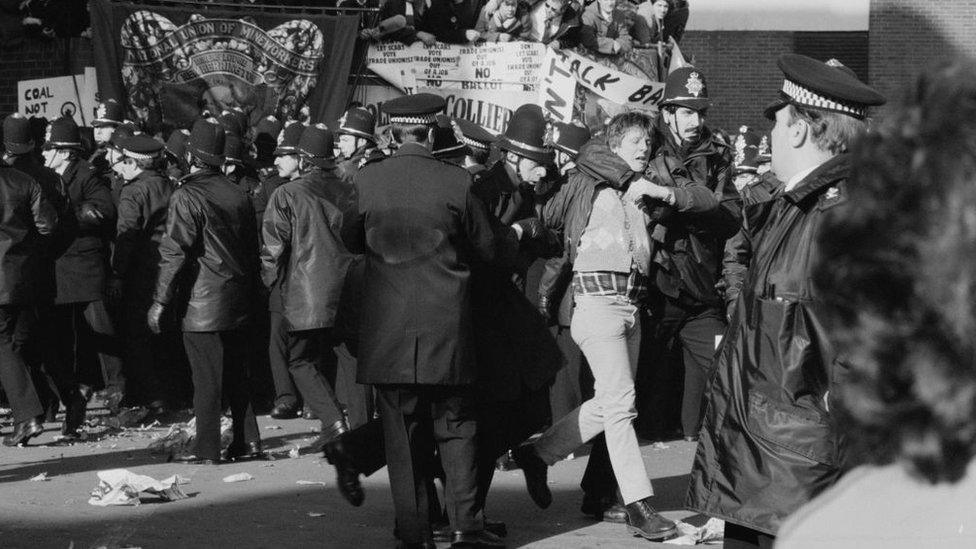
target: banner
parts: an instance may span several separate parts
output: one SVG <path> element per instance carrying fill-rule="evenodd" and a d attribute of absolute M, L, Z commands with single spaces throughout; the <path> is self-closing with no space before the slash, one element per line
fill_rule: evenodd
<path fill-rule="evenodd" d="M 472 46 L 439 43 L 428 48 L 419 42 L 409 46 L 399 43 L 387 42 L 371 44 L 367 57 L 367 67 L 385 80 L 406 93 L 413 93 L 416 87 L 493 91 L 535 91 L 545 48 L 542 44 L 523 42 L 495 43 Z"/>
<path fill-rule="evenodd" d="M 19 81 L 17 86 L 18 100 L 18 112 L 27 117 L 40 117 L 53 120 L 62 116 L 72 117 L 79 126 L 90 125 L 95 110 L 94 89 L 95 83 L 86 78 L 86 74 L 30 80 Z"/>
<path fill-rule="evenodd" d="M 607 118 L 624 110 L 656 111 L 663 94 L 663 83 L 652 80 L 645 66 L 657 66 L 656 51 L 635 51 L 612 61 L 592 59 L 573 51 L 556 50 L 537 43 L 499 43 L 475 45 L 437 44 L 429 48 L 420 43 L 408 46 L 398 43 L 371 44 L 367 58 L 367 67 L 403 93 L 431 92 L 444 96 L 448 101 L 448 114 L 473 121 L 493 131 L 503 130 L 512 111 L 521 104 L 538 103 L 553 120 L 566 121 L 574 119 L 600 125 Z"/>
<path fill-rule="evenodd" d="M 153 131 L 171 127 L 187 127 L 205 110 L 217 114 L 233 106 L 245 109 L 252 123 L 267 115 L 331 124 L 342 114 L 346 101 L 345 92 L 358 25 L 358 16 L 328 16 L 306 12 L 264 11 L 244 5 L 231 9 L 211 9 L 195 2 L 142 6 L 137 3 L 99 0 L 92 5 L 93 42 L 101 96 L 127 100 L 129 115 Z"/>

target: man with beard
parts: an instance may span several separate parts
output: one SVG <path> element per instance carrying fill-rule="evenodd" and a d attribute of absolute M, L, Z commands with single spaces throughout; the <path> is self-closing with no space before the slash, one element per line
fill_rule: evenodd
<path fill-rule="evenodd" d="M 167 308 L 173 308 L 181 318 L 184 344 L 191 368 L 194 389 L 193 402 L 197 431 L 193 453 L 177 456 L 175 460 L 188 463 L 215 464 L 220 460 L 220 420 L 223 396 L 229 403 L 232 415 L 233 437 L 226 455 L 229 460 L 260 453 L 260 440 L 249 391 L 246 329 L 252 307 L 251 300 L 257 289 L 258 249 L 252 206 L 245 196 L 222 173 L 225 132 L 214 118 L 199 119 L 193 126 L 188 146 L 190 174 L 184 177 L 170 201 L 165 232 L 159 247 L 160 263 L 153 303 L 146 317 L 153 333 L 160 333 L 162 315 Z M 190 296 L 185 304 L 177 297 L 181 289 Z"/>
<path fill-rule="evenodd" d="M 124 182 L 120 195 L 117 225 L 116 243 L 112 259 L 112 272 L 109 285 L 109 297 L 119 303 L 125 339 L 126 361 L 134 387 L 128 402 L 145 405 L 157 416 L 165 413 L 175 391 L 171 385 L 174 381 L 173 365 L 178 362 L 172 350 L 176 343 L 168 333 L 153 335 L 144 321 L 152 302 L 160 259 L 159 246 L 166 227 L 167 210 L 174 187 L 169 178 L 162 173 L 163 161 L 163 143 L 141 133 L 116 141 L 122 156 L 114 168 Z"/>
<path fill-rule="evenodd" d="M 817 242 L 820 230 L 848 199 L 849 145 L 866 130 L 867 108 L 885 103 L 885 98 L 857 78 L 853 71 L 834 60 L 824 63 L 802 55 L 785 54 L 777 62 L 785 78 L 777 99 L 766 108 L 765 116 L 776 121 L 771 133 L 772 171 L 786 184 L 768 200 L 749 207 L 744 224 L 753 244 L 748 277 L 739 294 L 725 340 L 715 358 L 716 375 L 712 379 L 704 411 L 704 422 L 692 472 L 687 504 L 690 509 L 726 520 L 726 548 L 772 547 L 781 521 L 839 478 L 842 464 L 842 441 L 835 429 L 830 400 L 845 374 L 828 342 L 821 294 L 813 285 L 813 263 L 818 256 Z"/>
<path fill-rule="evenodd" d="M 65 251 L 56 260 L 57 293 L 51 326 L 44 329 L 52 338 L 47 348 L 52 355 L 47 362 L 49 374 L 53 377 L 68 413 L 61 433 L 67 438 L 76 438 L 83 420 L 92 385 L 103 383 L 107 388 L 124 394 L 121 348 L 105 303 L 109 243 L 114 231 L 115 208 L 107 184 L 87 161 L 79 156 L 82 150 L 79 128 L 71 118 L 61 118 L 52 122 L 48 139 L 43 152 L 46 166 L 61 175 L 78 227 L 73 233 L 64 235 L 68 240 Z M 102 373 L 89 371 L 92 350 L 96 353 L 102 369 Z"/>
<path fill-rule="evenodd" d="M 377 147 L 375 133 L 375 119 L 370 111 L 362 107 L 355 107 L 348 110 L 339 121 L 339 126 L 336 132 L 336 145 L 342 158 L 337 167 L 338 172 L 343 181 L 350 183 L 357 172 L 365 163 L 373 159 L 381 158 L 385 156 Z"/>

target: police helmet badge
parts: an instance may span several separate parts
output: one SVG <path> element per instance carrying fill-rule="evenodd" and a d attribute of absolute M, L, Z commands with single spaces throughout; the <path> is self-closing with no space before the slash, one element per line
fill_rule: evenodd
<path fill-rule="evenodd" d="M 697 98 L 698 98 L 703 91 L 705 86 L 698 72 L 691 72 L 687 81 L 685 87 L 689 94 Z"/>
<path fill-rule="evenodd" d="M 746 141 L 744 134 L 746 129 L 745 125 L 740 129 L 740 133 L 736 136 L 734 144 L 735 150 L 734 165 L 738 166 L 744 162 L 745 158 Z"/>
<path fill-rule="evenodd" d="M 96 113 L 96 118 L 103 119 L 107 116 L 107 109 L 105 103 L 100 103 L 97 108 Z"/>

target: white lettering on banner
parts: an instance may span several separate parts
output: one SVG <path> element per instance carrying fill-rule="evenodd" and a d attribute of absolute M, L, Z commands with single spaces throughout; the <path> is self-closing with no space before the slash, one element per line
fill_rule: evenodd
<path fill-rule="evenodd" d="M 95 110 L 93 88 L 97 84 L 93 81 L 89 83 L 84 73 L 80 75 L 21 81 L 18 82 L 18 112 L 28 117 L 41 117 L 53 120 L 62 116 L 72 116 L 78 125 L 89 125 L 92 119 L 92 114 Z"/>

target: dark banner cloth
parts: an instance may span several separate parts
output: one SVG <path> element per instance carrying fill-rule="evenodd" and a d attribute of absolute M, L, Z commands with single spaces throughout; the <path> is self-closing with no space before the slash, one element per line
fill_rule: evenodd
<path fill-rule="evenodd" d="M 165 6 L 113 0 L 96 0 L 91 7 L 94 53 L 101 99 L 116 98 L 127 103 L 129 117 L 145 125 L 149 131 L 166 131 L 175 127 L 189 127 L 205 108 L 215 115 L 231 107 L 242 107 L 248 114 L 252 125 L 266 115 L 332 124 L 341 116 L 346 102 L 347 81 L 357 34 L 359 15 L 328 16 L 311 12 L 268 12 L 256 8 L 212 9 L 199 2 L 169 2 Z"/>

